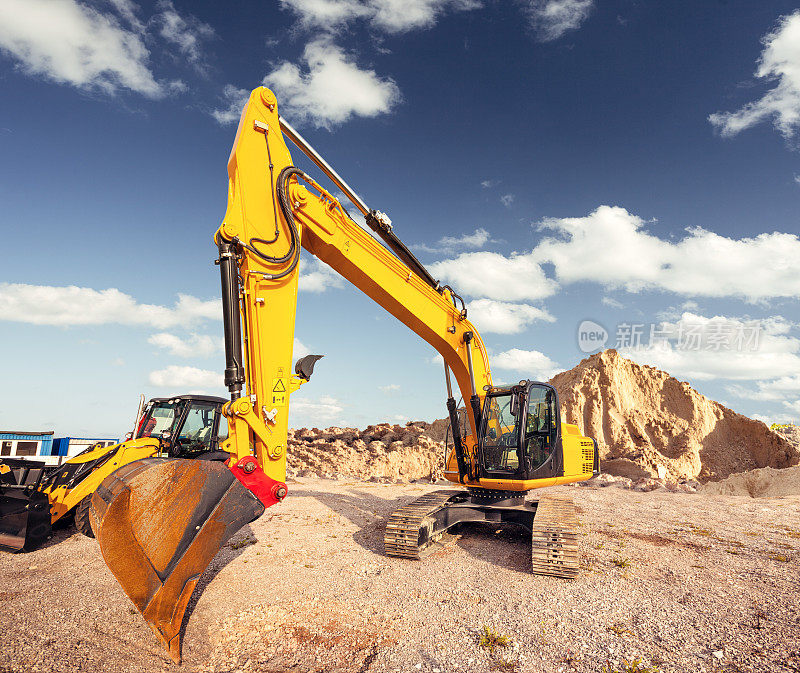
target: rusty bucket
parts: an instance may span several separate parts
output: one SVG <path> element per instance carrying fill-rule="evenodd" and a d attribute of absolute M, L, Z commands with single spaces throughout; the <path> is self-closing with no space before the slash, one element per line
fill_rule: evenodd
<path fill-rule="evenodd" d="M 146 458 L 120 468 L 104 480 L 93 496 L 90 509 L 93 528 L 106 563 L 124 590 L 176 663 L 181 663 L 180 627 L 193 590 L 205 569 L 224 543 L 242 527 L 260 516 L 265 506 L 236 479 L 224 463 L 202 460 Z"/>

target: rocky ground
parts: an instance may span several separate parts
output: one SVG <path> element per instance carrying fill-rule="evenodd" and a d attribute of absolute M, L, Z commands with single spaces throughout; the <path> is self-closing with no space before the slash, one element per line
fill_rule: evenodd
<path fill-rule="evenodd" d="M 666 672 L 711 671 L 800 671 L 800 528 L 799 497 L 763 498 L 712 496 L 682 492 L 678 482 L 646 492 L 609 485 L 547 489 L 553 494 L 572 496 L 579 509 L 582 573 L 575 581 L 529 575 L 530 545 L 523 535 L 493 527 L 466 529 L 453 545 L 420 562 L 387 557 L 382 554 L 382 531 L 389 512 L 439 485 L 377 483 L 301 478 L 284 502 L 238 533 L 214 560 L 201 581 L 186 622 L 183 670 L 206 673 L 251 672 L 415 672 L 488 671 L 547 672 L 622 670 L 626 659 Z M 0 672 L 100 671 L 127 673 L 177 670 L 107 571 L 94 541 L 63 528 L 44 548 L 24 555 L 0 555 Z M 486 630 L 509 641 L 491 649 L 480 644 Z"/>

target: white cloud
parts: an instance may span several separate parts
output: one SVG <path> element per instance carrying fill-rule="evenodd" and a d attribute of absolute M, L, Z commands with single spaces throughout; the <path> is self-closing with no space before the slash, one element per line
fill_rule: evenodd
<path fill-rule="evenodd" d="M 774 125 L 785 138 L 792 138 L 800 126 L 800 9 L 781 18 L 776 29 L 761 39 L 764 47 L 759 59 L 755 76 L 776 85 L 758 100 L 747 104 L 737 111 L 711 114 L 708 119 L 725 136 L 729 137 L 766 120 L 772 119 Z"/>
<path fill-rule="evenodd" d="M 342 123 L 354 116 L 372 117 L 390 112 L 400 99 L 400 92 L 393 79 L 380 77 L 372 70 L 362 69 L 339 47 L 334 44 L 326 37 L 320 37 L 309 43 L 304 49 L 302 69 L 295 64 L 285 61 L 264 77 L 264 83 L 275 91 L 282 106 L 282 112 L 295 123 L 311 123 L 318 127 L 328 128 Z"/>
<path fill-rule="evenodd" d="M 619 309 L 625 308 L 623 304 L 617 300 L 611 297 L 603 296 L 601 299 L 601 303 L 612 308 Z"/>
<path fill-rule="evenodd" d="M 439 244 L 444 247 L 456 247 L 479 248 L 486 244 L 490 239 L 489 232 L 482 228 L 478 228 L 471 234 L 465 234 L 459 237 L 452 237 L 446 236 L 439 240 Z"/>
<path fill-rule="evenodd" d="M 143 25 L 136 15 L 139 9 L 137 5 L 131 0 L 108 0 L 110 3 L 116 10 L 120 17 L 126 21 L 136 32 L 141 32 L 145 29 Z"/>
<path fill-rule="evenodd" d="M 513 253 L 509 258 L 495 252 L 466 252 L 453 259 L 441 261 L 430 265 L 429 269 L 434 277 L 443 278 L 452 283 L 457 290 L 471 296 L 511 301 L 540 299 L 552 295 L 558 286 L 554 281 L 547 279 L 542 269 L 530 255 Z"/>
<path fill-rule="evenodd" d="M 212 27 L 190 15 L 183 17 L 177 12 L 171 0 L 159 0 L 157 6 L 159 13 L 152 19 L 159 27 L 159 34 L 168 42 L 176 45 L 182 54 L 191 62 L 196 64 L 202 60 L 201 43 L 213 37 L 215 33 Z"/>
<path fill-rule="evenodd" d="M 728 391 L 740 397 L 764 401 L 769 401 L 784 400 L 788 397 L 800 397 L 800 373 L 788 376 L 781 376 L 772 380 L 766 381 L 757 381 L 755 389 L 745 387 L 740 385 L 728 387 Z"/>
<path fill-rule="evenodd" d="M 777 316 L 759 322 L 742 318 L 719 316 L 707 317 L 686 312 L 678 321 L 661 323 L 658 328 L 663 337 L 650 344 L 649 334 L 642 337 L 649 344 L 642 348 L 619 348 L 621 354 L 637 362 L 657 367 L 674 375 L 699 380 L 727 379 L 732 380 L 769 380 L 800 374 L 800 339 L 790 336 L 792 324 Z"/>
<path fill-rule="evenodd" d="M 308 347 L 295 337 L 293 341 L 293 358 L 296 360 L 301 358 L 311 353 Z"/>
<path fill-rule="evenodd" d="M 172 365 L 164 369 L 150 372 L 148 381 L 151 385 L 176 391 L 192 391 L 224 388 L 223 374 L 219 371 L 211 371 L 189 366 L 180 366 Z"/>
<path fill-rule="evenodd" d="M 204 319 L 221 319 L 221 300 L 201 300 L 190 295 L 178 294 L 178 300 L 173 307 L 138 303 L 134 298 L 115 288 L 97 290 L 73 286 L 63 287 L 0 283 L 0 320 L 46 325 L 94 325 L 103 324 L 146 325 L 162 329 L 177 326 L 187 326 Z"/>
<path fill-rule="evenodd" d="M 522 0 L 522 5 L 540 41 L 545 42 L 557 40 L 569 31 L 577 29 L 589 15 L 594 5 L 593 0 Z"/>
<path fill-rule="evenodd" d="M 534 350 L 530 351 L 514 348 L 509 350 L 490 356 L 490 363 L 493 369 L 508 370 L 517 372 L 524 376 L 528 376 L 535 380 L 546 381 L 562 369 L 552 360 L 541 352 Z"/>
<path fill-rule="evenodd" d="M 674 243 L 654 236 L 643 229 L 644 221 L 621 207 L 601 206 L 586 217 L 544 220 L 540 228 L 553 230 L 562 237 L 545 239 L 532 252 L 530 262 L 553 263 L 558 281 L 566 283 L 585 281 L 597 282 L 608 288 L 623 288 L 633 293 L 646 289 L 665 290 L 689 296 L 738 296 L 753 301 L 771 297 L 800 297 L 800 276 L 797 272 L 797 261 L 800 257 L 800 238 L 794 234 L 764 233 L 752 238 L 733 239 L 699 228 L 688 229 L 686 237 Z"/>
<path fill-rule="evenodd" d="M 192 334 L 186 338 L 182 338 L 176 335 L 168 333 L 157 333 L 147 338 L 149 343 L 159 348 L 167 350 L 172 355 L 183 358 L 201 357 L 206 358 L 224 349 L 224 343 L 221 338 L 206 335 Z"/>
<path fill-rule="evenodd" d="M 56 82 L 69 84 L 81 89 L 98 90 L 112 94 L 122 88 L 153 98 L 165 95 L 165 86 L 156 81 L 148 65 L 149 52 L 140 33 L 122 28 L 115 16 L 106 14 L 73 0 L 3 0 L 0 4 L 0 50 L 18 61 L 22 69 L 29 74 L 43 76 Z M 133 5 L 122 0 L 112 0 L 114 5 L 137 29 L 140 25 L 132 13 Z"/>
<path fill-rule="evenodd" d="M 320 28 L 327 30 L 344 26 L 356 20 L 366 20 L 375 28 L 388 33 L 395 34 L 433 26 L 440 15 L 450 9 L 458 11 L 474 10 L 480 7 L 481 3 L 473 0 L 281 0 L 281 5 L 295 12 L 299 17 L 301 25 L 306 28 Z"/>
<path fill-rule="evenodd" d="M 376 11 L 372 20 L 373 25 L 384 30 L 389 33 L 401 33 L 416 29 L 428 28 L 434 25 L 439 15 L 447 9 L 466 11 L 480 8 L 482 3 L 470 0 L 374 0 L 371 4 L 375 7 Z"/>
<path fill-rule="evenodd" d="M 392 393 L 400 390 L 400 385 L 396 384 L 388 384 L 384 386 L 378 386 L 378 389 L 382 392 L 386 394 Z"/>
<path fill-rule="evenodd" d="M 800 399 L 792 402 L 784 402 L 783 406 L 788 409 L 792 412 L 792 417 L 784 417 L 784 420 L 781 422 L 792 422 L 797 423 L 798 416 L 794 415 L 796 414 L 800 415 Z"/>
<path fill-rule="evenodd" d="M 338 399 L 328 396 L 323 396 L 315 400 L 293 395 L 290 404 L 290 426 L 295 427 L 305 426 L 322 427 L 339 419 L 344 408 Z"/>
<path fill-rule="evenodd" d="M 773 297 L 800 297 L 800 274 L 796 273 L 800 250 L 800 236 L 781 232 L 763 233 L 753 237 L 734 239 L 699 228 L 687 229 L 684 237 L 675 241 L 662 239 L 648 232 L 642 219 L 620 207 L 601 206 L 585 217 L 545 219 L 538 229 L 554 231 L 556 235 L 544 237 L 530 253 L 513 252 L 508 256 L 492 252 L 469 252 L 430 265 L 431 274 L 453 284 L 455 288 L 469 296 L 511 301 L 542 299 L 553 294 L 561 284 L 584 282 L 597 283 L 610 290 L 623 289 L 629 292 L 666 291 L 686 296 L 739 297 L 755 303 Z M 544 264 L 553 264 L 556 279 L 548 278 L 543 269 Z M 697 308 L 693 304 L 684 304 L 684 308 Z"/>
<path fill-rule="evenodd" d="M 500 200 L 503 206 L 509 209 L 513 203 L 515 199 L 514 194 L 510 194 L 501 195 Z"/>
<path fill-rule="evenodd" d="M 491 240 L 488 231 L 482 228 L 478 228 L 472 234 L 465 234 L 459 237 L 446 236 L 441 238 L 434 246 L 429 246 L 422 244 L 415 244 L 409 247 L 414 250 L 419 250 L 425 252 L 449 252 L 461 248 L 469 248 L 476 249 L 482 247 Z"/>
<path fill-rule="evenodd" d="M 796 183 L 796 184 L 800 185 L 800 175 L 794 175 L 794 180 Z"/>
<path fill-rule="evenodd" d="M 221 97 L 224 102 L 223 108 L 212 110 L 210 114 L 218 123 L 224 125 L 226 124 L 237 123 L 248 100 L 251 92 L 245 89 L 241 89 L 232 85 L 228 84 L 223 88 L 223 93 Z"/>
<path fill-rule="evenodd" d="M 299 282 L 298 289 L 302 292 L 320 293 L 325 291 L 330 288 L 339 288 L 343 287 L 343 280 L 341 276 L 335 272 L 326 264 L 322 262 L 316 257 L 310 257 L 304 254 L 302 255 L 299 265 Z"/>
<path fill-rule="evenodd" d="M 482 188 L 487 189 L 494 187 L 500 184 L 500 180 L 492 179 L 482 180 L 480 184 Z"/>
<path fill-rule="evenodd" d="M 537 320 L 554 322 L 555 318 L 545 310 L 525 304 L 518 304 L 499 301 L 484 298 L 470 301 L 467 307 L 469 320 L 476 326 L 481 333 L 515 334 L 524 330 L 528 325 Z"/>

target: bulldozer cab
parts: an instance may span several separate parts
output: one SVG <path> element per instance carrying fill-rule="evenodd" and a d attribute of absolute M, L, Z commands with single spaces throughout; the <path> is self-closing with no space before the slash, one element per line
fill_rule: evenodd
<path fill-rule="evenodd" d="M 220 441 L 227 437 L 227 421 L 221 413 L 221 407 L 227 400 L 223 398 L 199 395 L 184 395 L 170 398 L 153 398 L 146 406 L 135 435 L 136 439 L 145 437 L 158 439 L 160 444 L 159 455 L 186 458 L 204 457 L 217 452 Z"/>
<path fill-rule="evenodd" d="M 497 479 L 531 479 L 551 477 L 560 474 L 563 461 L 561 446 L 559 407 L 556 389 L 547 384 L 522 380 L 519 385 L 489 390 L 485 398 L 481 418 L 479 453 L 483 477 Z"/>

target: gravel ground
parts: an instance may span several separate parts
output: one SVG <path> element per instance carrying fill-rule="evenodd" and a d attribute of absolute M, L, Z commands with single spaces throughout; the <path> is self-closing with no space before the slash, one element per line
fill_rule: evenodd
<path fill-rule="evenodd" d="M 529 575 L 530 543 L 516 531 L 484 527 L 466 528 L 456 542 L 421 562 L 386 557 L 381 553 L 384 519 L 397 507 L 438 486 L 340 482 L 314 478 L 290 484 L 290 498 L 238 533 L 215 558 L 196 591 L 186 624 L 182 670 L 211 673 L 270 671 L 315 672 L 586 671 L 619 670 L 626 658 L 663 671 L 800 671 L 800 552 L 800 497 L 761 499 L 662 492 L 640 493 L 614 487 L 561 487 L 547 492 L 572 496 L 579 509 L 583 571 L 575 581 Z M 110 671 L 114 673 L 177 670 L 105 568 L 95 541 L 63 528 L 41 550 L 21 555 L 0 554 L 0 672 L 55 671 Z M 484 627 L 510 640 L 491 651 L 479 643 Z"/>

